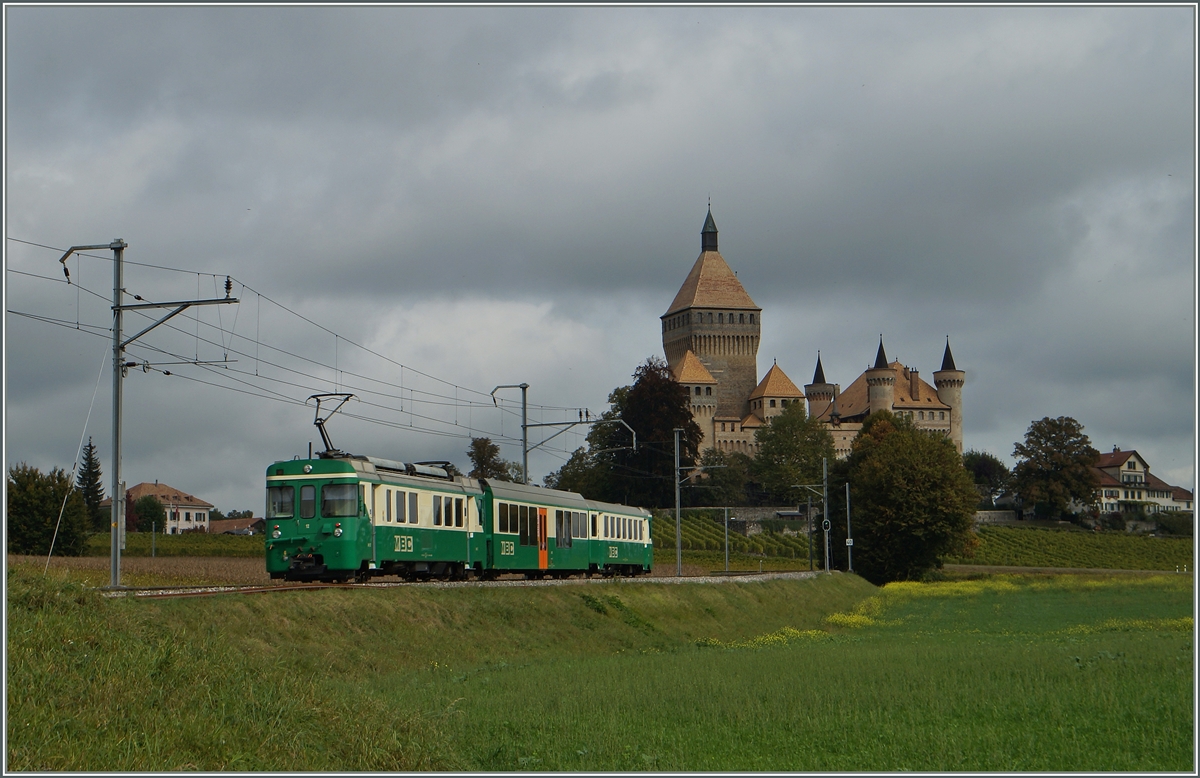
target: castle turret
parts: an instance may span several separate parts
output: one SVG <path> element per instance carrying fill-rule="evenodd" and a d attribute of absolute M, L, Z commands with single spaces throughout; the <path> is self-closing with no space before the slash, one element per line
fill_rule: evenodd
<path fill-rule="evenodd" d="M 950 429 L 949 436 L 954 443 L 957 450 L 961 455 L 963 450 L 962 429 L 962 390 L 965 380 L 965 372 L 956 368 L 947 337 L 941 369 L 933 374 L 935 384 L 939 400 L 950 407 Z"/>
<path fill-rule="evenodd" d="M 827 382 L 824 373 L 819 351 L 817 362 L 812 383 L 804 386 L 804 394 L 809 402 L 807 408 L 809 417 L 814 418 L 818 417 L 826 411 L 834 400 L 837 393 L 835 385 Z"/>
<path fill-rule="evenodd" d="M 883 410 L 892 412 L 894 403 L 894 386 L 896 378 L 895 371 L 888 363 L 881 334 L 880 341 L 874 366 L 864 373 L 868 390 L 868 413 L 874 413 Z"/>

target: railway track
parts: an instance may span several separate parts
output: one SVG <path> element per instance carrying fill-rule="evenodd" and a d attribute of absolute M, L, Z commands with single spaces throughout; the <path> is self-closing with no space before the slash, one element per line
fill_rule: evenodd
<path fill-rule="evenodd" d="M 736 575 L 720 574 L 700 576 L 657 576 L 630 578 L 578 578 L 527 580 L 523 579 L 480 581 L 455 581 L 435 580 L 414 582 L 394 581 L 378 581 L 362 583 L 297 583 L 266 585 L 230 585 L 155 587 L 125 587 L 116 590 L 101 589 L 102 595 L 109 598 L 130 597 L 152 599 L 213 596 L 227 594 L 266 594 L 325 589 L 378 589 L 401 588 L 506 588 L 574 585 L 635 584 L 717 584 L 735 582 L 753 582 L 780 579 L 801 579 L 813 577 L 822 573 L 804 571 L 800 572 L 781 572 L 749 573 Z"/>

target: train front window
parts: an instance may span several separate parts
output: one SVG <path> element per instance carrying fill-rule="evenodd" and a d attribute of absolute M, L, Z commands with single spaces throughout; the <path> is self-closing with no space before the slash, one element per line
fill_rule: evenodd
<path fill-rule="evenodd" d="M 357 515 L 358 510 L 358 490 L 355 484 L 326 484 L 322 489 L 322 501 L 321 510 L 323 517 L 329 518 L 344 517 L 353 517 Z"/>
<path fill-rule="evenodd" d="M 268 487 L 267 504 L 267 519 L 285 518 L 289 519 L 294 517 L 294 486 L 276 486 Z"/>
<path fill-rule="evenodd" d="M 309 485 L 301 486 L 300 495 L 300 517 L 309 519 L 315 517 L 315 486 Z"/>

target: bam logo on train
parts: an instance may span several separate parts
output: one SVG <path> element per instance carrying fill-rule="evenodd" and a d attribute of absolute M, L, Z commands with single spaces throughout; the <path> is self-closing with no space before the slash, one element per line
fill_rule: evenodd
<path fill-rule="evenodd" d="M 271 577 L 291 580 L 364 581 L 374 576 L 398 576 L 408 580 L 420 578 L 492 578 L 503 573 L 522 574 L 527 578 L 644 574 L 652 568 L 651 515 L 645 509 L 586 500 L 577 493 L 449 475 L 445 462 L 408 463 L 347 453 L 333 447 L 323 425 L 352 395 L 342 394 L 310 396 L 317 401 L 316 424 L 326 448 L 314 458 L 278 461 L 266 470 L 266 568 Z M 333 398 L 341 401 L 322 419 L 320 402 Z"/>

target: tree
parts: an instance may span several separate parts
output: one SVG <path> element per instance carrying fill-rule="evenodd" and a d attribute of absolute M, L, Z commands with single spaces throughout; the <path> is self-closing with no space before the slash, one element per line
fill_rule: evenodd
<path fill-rule="evenodd" d="M 545 484 L 578 492 L 591 499 L 649 507 L 665 507 L 674 505 L 674 429 L 681 428 L 680 466 L 687 466 L 695 461 L 702 433 L 692 418 L 688 390 L 673 379 L 667 364 L 657 357 L 651 357 L 636 369 L 634 385 L 615 388 L 608 397 L 610 407 L 587 434 L 587 450 L 577 450 L 563 467 L 546 477 Z M 630 431 L 618 419 L 637 432 L 637 452 L 633 451 Z"/>
<path fill-rule="evenodd" d="M 704 469 L 699 477 L 694 478 L 684 485 L 683 500 L 684 506 L 742 506 L 748 504 L 747 485 L 750 480 L 751 458 L 740 452 L 727 452 L 714 448 L 709 448 L 701 455 L 700 464 Z"/>
<path fill-rule="evenodd" d="M 512 481 L 509 464 L 499 456 L 500 448 L 487 437 L 471 438 L 471 444 L 467 454 L 473 466 L 468 475 L 472 478 L 495 479 L 506 481 Z"/>
<path fill-rule="evenodd" d="M 98 455 L 90 437 L 83 451 L 83 457 L 76 481 L 76 485 L 81 494 L 92 531 L 100 532 L 108 530 L 111 516 L 100 508 L 100 504 L 104 498 L 104 491 L 102 483 L 102 474 Z"/>
<path fill-rule="evenodd" d="M 823 424 L 807 416 L 803 403 L 795 401 L 756 432 L 758 450 L 752 466 L 752 472 L 776 504 L 791 504 L 796 502 L 800 492 L 792 487 L 799 484 L 820 483 L 822 476 L 822 458 L 831 463 L 835 457 L 832 437 Z"/>
<path fill-rule="evenodd" d="M 968 555 L 977 542 L 971 528 L 978 494 L 950 438 L 918 429 L 908 420 L 882 410 L 868 417 L 854 442 L 847 462 L 837 469 L 850 480 L 854 536 L 853 559 L 855 571 L 873 583 L 919 579 L 949 554 Z M 842 516 L 841 489 L 831 482 L 831 520 Z M 836 539 L 845 537 L 843 522 L 834 520 L 834 551 L 839 557 L 845 555 Z"/>
<path fill-rule="evenodd" d="M 9 553 L 26 554 L 46 554 L 50 552 L 52 539 L 54 544 L 54 553 L 65 556 L 78 556 L 83 554 L 90 523 L 81 493 L 74 488 L 69 474 L 56 466 L 47 475 L 22 462 L 9 468 L 7 479 L 7 545 Z"/>
<path fill-rule="evenodd" d="M 988 501 L 994 503 L 995 499 L 1008 490 L 1012 477 L 1012 473 L 1002 461 L 991 453 L 969 450 L 963 456 L 964 467 L 971 473 L 974 481 L 982 495 L 986 497 Z"/>
<path fill-rule="evenodd" d="M 166 521 L 166 511 L 161 502 L 153 495 L 146 495 L 136 500 L 133 505 L 136 532 L 149 532 L 153 529 L 159 532 L 163 532 Z"/>
<path fill-rule="evenodd" d="M 1013 480 L 1017 491 L 1025 504 L 1035 505 L 1040 515 L 1059 516 L 1069 511 L 1072 504 L 1090 507 L 1094 504 L 1098 478 L 1093 468 L 1099 460 L 1099 452 L 1091 446 L 1081 424 L 1071 417 L 1046 418 L 1032 422 L 1025 436 L 1025 442 L 1015 444 L 1013 455 L 1017 460 Z"/>
<path fill-rule="evenodd" d="M 692 418 L 688 390 L 673 378 L 666 363 L 657 357 L 650 357 L 635 370 L 633 386 L 615 389 L 610 396 L 611 410 L 601 417 L 606 421 L 622 420 L 637 433 L 637 452 L 632 450 L 630 432 L 618 423 L 597 425 L 588 437 L 597 464 L 604 472 L 602 500 L 649 507 L 665 507 L 674 505 L 674 484 L 675 428 L 682 429 L 680 444 L 680 462 L 682 467 L 695 461 L 702 438 L 702 431 Z"/>

